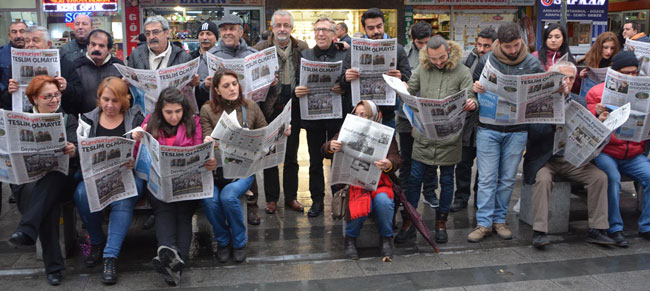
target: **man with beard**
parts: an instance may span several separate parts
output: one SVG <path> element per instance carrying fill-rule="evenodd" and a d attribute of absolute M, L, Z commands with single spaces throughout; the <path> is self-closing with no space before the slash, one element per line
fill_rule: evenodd
<path fill-rule="evenodd" d="M 207 21 L 202 23 L 198 37 L 200 44 L 198 49 L 191 53 L 192 59 L 200 57 L 198 72 L 200 83 L 199 87 L 195 91 L 195 95 L 198 108 L 200 109 L 205 102 L 209 100 L 209 87 L 205 87 L 204 81 L 208 75 L 208 69 L 206 55 L 204 54 L 214 47 L 217 42 L 217 36 L 218 32 L 217 25 L 213 22 Z"/>
<path fill-rule="evenodd" d="M 1 47 L 0 48 L 0 92 L 7 90 L 8 82 L 11 77 L 11 49 L 12 47 L 21 49 L 24 48 L 25 44 L 24 34 L 27 27 L 25 23 L 21 21 L 12 22 L 9 27 L 9 34 L 8 32 L 9 43 Z"/>
<path fill-rule="evenodd" d="M 479 242 L 494 229 L 499 237 L 505 240 L 512 239 L 512 233 L 506 225 L 506 217 L 515 180 L 517 171 L 527 140 L 527 125 L 494 125 L 479 122 L 476 139 L 477 143 L 477 161 L 479 176 L 478 192 L 476 196 L 478 209 L 476 213 L 477 226 L 468 236 L 468 242 Z M 481 57 L 473 73 L 473 79 L 478 80 L 481 73 L 488 60 L 495 69 L 506 75 L 522 75 L 545 72 L 539 60 L 527 52 L 527 47 L 523 42 L 519 28 L 515 22 L 500 25 L 497 32 L 497 39 L 491 52 Z M 486 93 L 479 81 L 475 81 L 470 97 L 476 98 L 478 93 Z M 479 97 L 479 106 L 482 101 Z"/>
<path fill-rule="evenodd" d="M 82 85 L 82 94 L 79 95 L 79 100 L 71 104 L 70 102 L 63 104 L 64 111 L 75 115 L 89 112 L 97 107 L 97 92 L 99 84 L 106 78 L 112 76 L 121 78 L 121 74 L 113 64 L 117 64 L 124 65 L 121 60 L 111 55 L 111 51 L 113 40 L 109 33 L 101 29 L 97 29 L 90 32 L 88 39 L 87 52 L 85 56 L 75 60 L 74 65 L 78 76 L 80 77 Z"/>
<path fill-rule="evenodd" d="M 74 27 L 75 39 L 62 46 L 60 50 L 60 55 L 63 60 L 64 58 L 73 63 L 78 58 L 86 55 L 89 32 L 93 30 L 92 21 L 90 17 L 84 14 L 80 14 L 73 20 Z"/>
<path fill-rule="evenodd" d="M 298 40 L 291 36 L 294 26 L 293 16 L 288 11 L 276 10 L 272 16 L 271 23 L 273 34 L 265 41 L 260 42 L 253 47 L 259 51 L 275 46 L 277 51 L 279 68 L 278 77 L 279 84 L 271 87 L 266 99 L 261 105 L 266 118 L 269 123 L 281 113 L 287 102 L 292 102 L 291 134 L 288 138 L 283 171 L 283 183 L 285 199 L 285 206 L 297 212 L 304 212 L 303 206 L 297 201 L 298 179 L 298 172 L 299 168 L 297 157 L 301 124 L 298 98 L 295 97 L 295 88 L 298 82 L 301 54 L 308 46 L 304 41 Z M 277 167 L 264 169 L 264 186 L 267 202 L 265 210 L 268 214 L 272 214 L 276 211 L 280 193 L 279 172 Z M 323 204 L 313 205 L 308 214 L 311 217 L 317 216 L 323 211 Z"/>

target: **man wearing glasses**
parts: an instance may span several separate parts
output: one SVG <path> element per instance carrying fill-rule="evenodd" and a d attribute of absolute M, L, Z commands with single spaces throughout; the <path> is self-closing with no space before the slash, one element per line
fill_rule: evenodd
<path fill-rule="evenodd" d="M 261 105 L 266 118 L 269 123 L 280 114 L 287 102 L 292 102 L 291 134 L 288 138 L 283 171 L 283 183 L 285 199 L 285 204 L 288 208 L 298 212 L 303 212 L 303 206 L 297 201 L 298 179 L 298 172 L 299 168 L 297 157 L 301 124 L 300 116 L 299 103 L 294 91 L 298 83 L 301 54 L 308 46 L 304 41 L 298 40 L 291 36 L 294 22 L 291 13 L 277 9 L 272 16 L 271 23 L 273 34 L 266 40 L 258 43 L 253 47 L 259 51 L 275 46 L 277 51 L 279 68 L 277 72 L 278 76 L 278 84 L 270 89 L 266 99 Z M 264 189 L 267 203 L 265 209 L 268 214 L 276 213 L 280 191 L 279 174 L 277 166 L 264 170 Z M 322 205 L 316 208 L 310 209 L 309 216 L 318 216 L 322 211 Z"/>

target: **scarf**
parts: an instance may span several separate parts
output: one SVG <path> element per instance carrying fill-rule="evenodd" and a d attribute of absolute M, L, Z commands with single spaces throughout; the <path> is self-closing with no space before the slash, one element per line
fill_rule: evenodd
<path fill-rule="evenodd" d="M 363 100 L 358 102 L 353 111 L 353 113 L 356 112 L 356 108 L 361 105 L 363 105 L 366 110 L 367 118 L 373 121 L 378 123 L 382 123 L 382 114 L 378 107 L 373 101 L 367 100 Z"/>
<path fill-rule="evenodd" d="M 386 193 L 389 199 L 393 199 L 394 194 L 393 191 L 393 184 L 388 175 L 384 173 L 381 173 L 380 180 L 376 191 L 367 190 L 357 186 L 351 186 L 349 192 L 349 211 L 351 220 L 362 217 L 366 217 L 370 212 L 372 199 L 379 193 Z"/>
<path fill-rule="evenodd" d="M 521 48 L 515 60 L 511 60 L 501 49 L 499 41 L 495 41 L 495 46 L 492 51 L 494 55 L 498 60 L 507 65 L 512 66 L 520 64 L 525 58 L 527 56 L 528 52 L 527 46 L 523 43 L 521 44 Z"/>
<path fill-rule="evenodd" d="M 285 48 L 280 47 L 275 39 L 274 42 L 279 60 L 279 80 L 281 85 L 291 85 L 291 89 L 293 92 L 295 85 L 295 75 L 294 73 L 292 53 L 293 53 L 292 46 L 292 42 L 289 38 L 289 42 Z M 282 86 L 278 86 L 279 89 Z"/>

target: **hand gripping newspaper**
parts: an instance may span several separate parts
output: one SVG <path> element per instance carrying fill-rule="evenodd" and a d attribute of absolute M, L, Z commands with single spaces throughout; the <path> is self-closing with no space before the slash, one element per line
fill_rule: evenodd
<path fill-rule="evenodd" d="M 57 77 L 61 76 L 60 62 L 59 55 L 59 50 L 55 49 L 36 50 L 18 49 L 11 47 L 11 54 L 12 78 L 17 81 L 20 89 L 12 94 L 12 111 L 19 112 L 32 112 L 32 107 L 25 94 L 25 90 L 35 75 L 48 75 L 53 77 Z"/>
<path fill-rule="evenodd" d="M 587 77 L 582 79 L 580 91 L 580 97 L 585 98 L 588 92 L 592 87 L 605 81 L 606 76 L 608 68 L 595 68 L 587 67 Z"/>
<path fill-rule="evenodd" d="M 460 135 L 466 119 L 466 113 L 463 108 L 467 98 L 467 89 L 458 92 L 442 99 L 438 99 L 422 98 L 410 95 L 401 80 L 387 75 L 383 75 L 386 82 L 399 96 L 402 103 L 402 110 L 413 127 L 430 139 L 441 140 L 449 139 Z"/>
<path fill-rule="evenodd" d="M 62 113 L 40 114 L 24 113 L 0 110 L 0 159 L 0 181 L 12 184 L 22 184 L 36 181 L 52 171 L 58 171 L 67 175 L 69 167 L 69 156 L 64 154 L 63 150 L 67 142 L 64 120 Z"/>
<path fill-rule="evenodd" d="M 387 39 L 375 40 L 360 38 L 352 38 L 351 53 L 351 68 L 355 68 L 359 70 L 361 78 L 351 81 L 352 104 L 356 104 L 362 100 L 370 100 L 379 105 L 395 105 L 396 99 L 396 92 L 386 85 L 382 75 L 392 69 L 396 69 L 397 59 L 397 39 Z"/>
<path fill-rule="evenodd" d="M 650 76 L 650 44 L 642 41 L 638 41 L 627 39 L 624 46 L 624 50 L 629 51 L 633 51 L 637 58 L 639 62 L 639 66 L 638 67 L 640 76 Z"/>
<path fill-rule="evenodd" d="M 126 165 L 130 160 L 134 160 L 133 153 L 135 141 L 121 137 L 109 136 L 89 138 L 90 125 L 86 124 L 80 117 L 77 131 L 77 135 L 79 147 L 80 163 L 90 210 L 92 212 L 100 211 L 113 202 L 133 197 L 138 195 L 132 170 L 128 169 Z"/>
<path fill-rule="evenodd" d="M 650 139 L 650 76 L 633 76 L 622 74 L 609 68 L 606 77 L 601 103 L 606 106 L 608 110 L 612 110 L 627 103 L 631 104 L 630 116 L 626 123 L 624 124 L 616 131 L 615 135 L 618 139 L 639 142 L 645 140 Z"/>
<path fill-rule="evenodd" d="M 564 159 L 576 167 L 581 167 L 597 156 L 608 142 L 612 133 L 623 124 L 624 124 L 630 115 L 630 105 L 629 103 L 611 112 L 606 120 L 602 122 L 592 114 L 589 110 L 573 100 L 566 105 L 566 124 L 557 126 L 555 132 L 553 154 L 558 154 L 563 155 Z"/>
<path fill-rule="evenodd" d="M 220 119 L 210 136 L 218 143 L 217 155 L 218 159 L 218 166 L 223 167 L 223 174 L 224 178 L 229 179 L 248 178 L 260 170 L 273 167 L 284 163 L 284 159 L 286 150 L 287 138 L 284 134 L 285 130 L 289 128 L 291 120 L 291 102 L 288 102 L 281 114 L 277 117 L 267 126 L 262 128 L 254 129 L 243 128 L 238 122 L 235 110 L 230 114 L 222 114 Z"/>
<path fill-rule="evenodd" d="M 274 80 L 279 67 L 277 59 L 277 55 L 275 45 L 262 51 L 248 55 L 244 58 L 236 59 L 224 59 L 216 56 L 210 53 L 206 53 L 209 76 L 213 76 L 216 71 L 222 68 L 226 68 L 231 70 L 238 74 L 239 81 L 242 85 L 243 91 L 242 93 L 245 98 L 258 102 L 265 101 L 269 89 Z"/>
<path fill-rule="evenodd" d="M 376 122 L 350 114 L 347 114 L 338 136 L 338 140 L 342 143 L 341 151 L 335 153 L 332 162 L 330 177 L 331 184 L 348 184 L 358 186 L 368 190 L 373 191 L 377 189 L 381 174 L 381 170 L 375 166 L 374 162 L 386 158 L 393 138 L 394 129 Z"/>
<path fill-rule="evenodd" d="M 133 86 L 144 92 L 144 101 L 134 97 L 134 102 L 140 104 L 146 113 L 152 112 L 162 90 L 169 87 L 175 87 L 182 91 L 189 103 L 192 109 L 197 113 L 199 111 L 193 91 L 185 87 L 192 79 L 198 70 L 199 62 L 199 57 L 188 62 L 181 64 L 157 70 L 149 70 L 135 69 L 119 64 L 114 64 L 122 76 Z"/>
<path fill-rule="evenodd" d="M 213 142 L 206 142 L 195 146 L 187 147 L 168 146 L 162 145 L 149 133 L 139 128 L 128 133 L 138 130 L 143 132 L 143 137 L 138 151 L 138 155 L 135 167 L 136 176 L 147 181 L 147 187 L 155 198 L 166 203 L 189 200 L 203 199 L 213 196 L 214 185 L 212 172 L 205 168 L 206 161 L 213 157 Z"/>
<path fill-rule="evenodd" d="M 488 60 L 481 74 L 479 81 L 487 92 L 478 94 L 479 108 L 479 120 L 483 123 L 497 125 L 509 125 L 533 123 L 563 124 L 565 119 L 564 99 L 563 94 L 556 92 L 560 89 L 565 76 L 558 72 L 552 72 L 524 75 L 505 75 L 494 68 Z"/>
<path fill-rule="evenodd" d="M 301 60 L 300 80 L 299 85 L 309 87 L 310 93 L 303 97 L 299 98 L 300 104 L 301 119 L 308 120 L 333 119 L 342 118 L 342 96 L 331 91 L 341 74 L 342 66 L 342 62 L 322 62 L 310 61 L 303 58 Z"/>

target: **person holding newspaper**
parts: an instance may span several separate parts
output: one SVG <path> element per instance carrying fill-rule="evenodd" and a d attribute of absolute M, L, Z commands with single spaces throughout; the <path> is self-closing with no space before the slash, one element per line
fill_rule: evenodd
<path fill-rule="evenodd" d="M 587 53 L 583 57 L 578 59 L 577 64 L 578 67 L 586 66 L 580 72 L 579 77 L 583 78 L 587 77 L 587 72 L 588 68 L 605 68 L 610 66 L 612 59 L 619 51 L 620 47 L 618 39 L 614 33 L 610 32 L 602 32 L 597 38 Z"/>
<path fill-rule="evenodd" d="M 201 24 L 199 34 L 198 32 L 199 48 L 191 53 L 191 58 L 200 58 L 198 72 L 200 80 L 200 85 L 195 91 L 195 96 L 198 108 L 200 109 L 204 103 L 210 99 L 209 90 L 204 83 L 205 79 L 209 77 L 206 52 L 214 48 L 217 43 L 217 38 L 219 34 L 217 25 L 211 21 L 206 21 Z"/>
<path fill-rule="evenodd" d="M 615 243 L 605 232 L 609 227 L 607 220 L 607 187 L 606 183 L 607 177 L 595 164 L 588 163 L 581 167 L 577 168 L 564 159 L 564 152 L 553 155 L 553 151 L 555 131 L 555 125 L 549 124 L 530 124 L 526 152 L 524 158 L 524 183 L 532 184 L 532 201 L 534 219 L 532 245 L 538 249 L 542 249 L 550 243 L 546 234 L 548 230 L 548 206 L 553 184 L 553 178 L 558 176 L 562 178 L 587 184 L 589 227 L 586 238 L 587 242 L 603 245 L 614 245 Z M 586 101 L 580 97 L 570 92 L 576 77 L 577 69 L 573 63 L 566 61 L 560 61 L 549 69 L 566 75 L 565 84 L 562 88 L 567 97 L 566 101 L 575 101 L 586 107 Z"/>
<path fill-rule="evenodd" d="M 390 259 L 393 252 L 392 242 L 393 230 L 394 201 L 393 184 L 400 182 L 395 174 L 401 164 L 401 159 L 395 139 L 393 136 L 386 158 L 374 162 L 374 165 L 382 171 L 377 190 L 369 191 L 357 186 L 350 186 L 348 200 L 350 220 L 346 223 L 344 247 L 346 256 L 351 259 L 359 259 L 356 247 L 356 239 L 359 235 L 364 222 L 373 211 L 376 218 L 378 230 L 381 237 L 381 257 Z M 377 105 L 371 101 L 365 100 L 357 104 L 353 112 L 357 116 L 371 120 L 378 123 L 382 123 L 382 114 Z M 342 144 L 338 139 L 338 132 L 333 138 L 322 145 L 321 152 L 324 158 L 332 159 L 335 153 L 342 149 Z"/>
<path fill-rule="evenodd" d="M 436 242 L 447 243 L 446 223 L 454 192 L 454 173 L 455 165 L 461 160 L 462 146 L 462 135 L 458 134 L 454 137 L 444 140 L 433 140 L 428 138 L 414 126 L 412 133 L 414 139 L 411 160 L 411 166 L 406 194 L 409 202 L 417 209 L 425 173 L 435 170 L 440 166 L 440 204 L 436 211 L 435 238 Z M 424 98 L 443 99 L 460 91 L 471 88 L 473 79 L 470 70 L 462 64 L 462 49 L 457 43 L 446 40 L 442 37 L 437 35 L 430 38 L 425 49 L 420 50 L 420 64 L 415 70 L 408 83 L 408 90 L 410 94 L 418 94 Z M 477 98 L 470 98 L 465 102 L 464 111 L 470 111 L 476 110 Z M 413 225 L 405 221 L 400 232 L 416 233 Z"/>
<path fill-rule="evenodd" d="M 89 204 L 84 180 L 78 184 L 74 193 L 74 200 L 80 217 L 86 227 L 90 237 L 91 247 L 90 253 L 85 262 L 87 267 L 93 267 L 103 260 L 103 267 L 102 282 L 106 284 L 115 284 L 117 280 L 116 262 L 124 239 L 130 226 L 134 207 L 137 201 L 142 194 L 144 181 L 136 177 L 135 179 L 138 196 L 116 201 L 110 204 L 110 212 L 107 238 L 102 228 L 104 215 L 102 211 L 91 212 Z M 81 120 L 90 125 L 89 138 L 103 136 L 121 136 L 142 124 L 144 117 L 139 106 L 130 107 L 130 97 L 127 85 L 118 77 L 108 77 L 99 84 L 97 92 L 97 108 L 81 116 Z M 132 169 L 134 165 L 132 160 L 126 167 Z M 91 44 L 93 39 L 91 34 Z"/>
<path fill-rule="evenodd" d="M 555 23 L 550 23 L 544 30 L 542 36 L 543 41 L 539 50 L 540 51 L 532 52 L 533 56 L 537 57 L 540 62 L 543 66 L 545 71 L 547 71 L 566 54 L 568 54 L 568 61 L 575 62 L 575 60 L 569 48 L 567 33 L 565 28 L 559 24 Z"/>
<path fill-rule="evenodd" d="M 608 233 L 616 242 L 616 246 L 625 247 L 629 245 L 623 234 L 623 223 L 619 207 L 621 184 L 621 175 L 625 175 L 633 179 L 643 187 L 642 202 L 642 212 L 638 222 L 639 227 L 638 231 L 640 237 L 650 240 L 650 191 L 650 160 L 647 156 L 647 141 L 637 142 L 621 140 L 612 135 L 608 143 L 594 160 L 595 165 L 607 174 L 608 182 L 608 216 L 609 226 Z M 634 76 L 638 75 L 638 61 L 634 53 L 630 51 L 621 51 L 612 58 L 612 69 L 626 75 Z M 587 94 L 586 99 L 589 110 L 602 120 L 606 120 L 610 109 L 601 104 L 605 83 L 601 83 L 591 88 Z"/>
<path fill-rule="evenodd" d="M 182 270 L 189 257 L 189 253 L 192 236 L 192 217 L 197 204 L 196 200 L 189 200 L 167 203 L 159 200 L 148 192 L 147 197 L 154 211 L 156 236 L 158 243 L 157 256 L 152 260 L 155 270 L 164 275 L 165 282 L 172 287 L 179 284 Z M 178 89 L 173 87 L 168 87 L 162 91 L 156 104 L 154 111 L 147 116 L 140 128 L 150 133 L 161 145 L 187 147 L 198 145 L 202 143 L 202 130 L 199 118 L 193 114 L 188 101 Z M 211 171 L 216 170 L 216 159 L 212 158 L 205 163 L 205 168 Z M 143 132 L 135 131 L 131 134 L 134 140 L 139 141 L 143 138 Z"/>
<path fill-rule="evenodd" d="M 50 285 L 60 285 L 62 278 L 61 272 L 64 268 L 64 262 L 61 252 L 59 237 L 60 202 L 70 199 L 69 195 L 74 189 L 74 175 L 77 163 L 71 160 L 69 164 L 69 171 L 67 175 L 60 172 L 54 171 L 47 174 L 38 181 L 19 185 L 10 185 L 17 201 L 18 208 L 22 215 L 19 225 L 7 242 L 14 247 L 35 245 L 36 238 L 40 239 L 43 252 L 43 260 L 48 281 Z M 58 79 L 45 75 L 40 75 L 33 78 L 25 92 L 29 101 L 33 106 L 33 113 L 62 113 L 60 106 L 62 94 L 60 90 L 61 84 Z M 63 113 L 63 117 L 67 140 L 62 152 L 72 158 L 77 156 L 76 147 L 77 139 L 76 135 L 77 121 L 73 115 Z"/>

